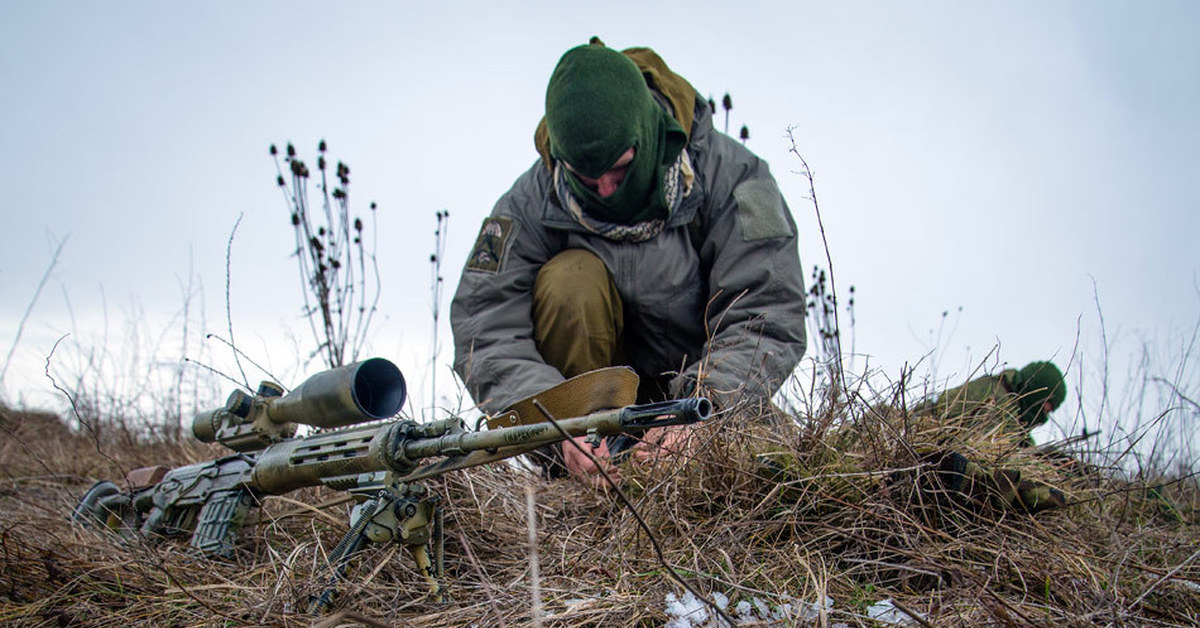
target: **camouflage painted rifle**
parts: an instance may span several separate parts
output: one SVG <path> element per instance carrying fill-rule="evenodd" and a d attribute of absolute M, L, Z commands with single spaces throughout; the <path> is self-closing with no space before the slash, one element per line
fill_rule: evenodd
<path fill-rule="evenodd" d="M 437 500 L 420 481 L 440 474 L 513 457 L 572 436 L 602 437 L 640 431 L 654 427 L 692 423 L 707 418 L 712 408 L 705 398 L 629 406 L 572 418 L 495 429 L 470 432 L 458 416 L 421 424 L 407 419 L 362 426 L 358 423 L 388 419 L 398 414 L 407 393 L 400 369 L 387 360 L 376 358 L 319 373 L 287 395 L 274 383 L 264 382 L 255 395 L 235 390 L 223 407 L 198 414 L 193 421 L 193 434 L 202 442 L 220 442 L 236 454 L 173 469 L 153 466 L 128 473 L 125 491 L 109 480 L 96 483 L 83 497 L 71 516 L 78 523 L 103 526 L 126 536 L 163 537 L 190 535 L 190 545 L 207 555 L 231 555 L 240 530 L 251 508 L 265 495 L 279 495 L 305 487 L 322 485 L 352 494 L 357 503 L 352 512 L 350 530 L 330 554 L 331 586 L 313 601 L 311 610 L 323 610 L 332 601 L 332 584 L 344 574 L 352 555 L 368 543 L 398 543 L 410 548 L 432 594 L 438 595 L 442 570 L 442 513 Z M 298 424 L 339 429 L 295 438 Z"/>

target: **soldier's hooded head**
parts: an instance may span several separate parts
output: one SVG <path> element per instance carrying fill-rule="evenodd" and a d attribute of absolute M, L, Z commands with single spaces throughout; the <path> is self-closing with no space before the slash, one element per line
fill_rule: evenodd
<path fill-rule="evenodd" d="M 1046 422 L 1048 418 L 1044 406 L 1048 401 L 1051 411 L 1057 408 L 1065 401 L 1066 389 L 1064 378 L 1060 370 L 1051 362 L 1037 361 L 1031 363 L 1014 373 L 1010 380 L 1013 390 L 1018 396 L 1021 423 L 1027 428 L 1033 428 Z"/>
<path fill-rule="evenodd" d="M 627 56 L 601 45 L 590 44 L 573 48 L 563 55 L 552 74 L 546 93 L 546 120 L 552 158 L 570 165 L 567 176 L 571 191 L 586 213 L 597 219 L 622 224 L 631 224 L 655 218 L 665 218 L 669 210 L 663 190 L 663 175 L 675 161 L 687 140 L 686 135 L 671 115 L 656 102 L 639 69 Z M 600 179 L 632 147 L 634 154 L 621 182 L 613 193 L 603 197 L 579 178 Z"/>

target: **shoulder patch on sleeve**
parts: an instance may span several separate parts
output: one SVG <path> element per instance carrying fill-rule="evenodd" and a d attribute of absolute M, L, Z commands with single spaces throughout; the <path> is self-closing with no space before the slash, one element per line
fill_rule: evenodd
<path fill-rule="evenodd" d="M 484 219 L 478 237 L 466 264 L 466 270 L 496 274 L 500 271 L 506 257 L 517 225 L 511 218 L 501 217 L 490 217 Z"/>
<path fill-rule="evenodd" d="M 738 215 L 743 231 L 743 240 L 749 241 L 779 237 L 789 237 L 795 235 L 785 215 L 786 209 L 779 189 L 772 179 L 753 179 L 741 183 L 735 187 L 733 194 L 738 206 Z"/>

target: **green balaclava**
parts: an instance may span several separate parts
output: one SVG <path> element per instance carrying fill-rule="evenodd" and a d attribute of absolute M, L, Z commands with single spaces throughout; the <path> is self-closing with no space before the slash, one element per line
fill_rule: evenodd
<path fill-rule="evenodd" d="M 591 178 L 599 178 L 632 146 L 635 150 L 635 156 L 616 192 L 603 199 L 569 172 L 567 178 L 572 192 L 586 213 L 596 219 L 628 225 L 656 218 L 665 218 L 669 212 L 663 189 L 664 174 L 675 161 L 687 140 L 686 135 L 672 116 L 656 103 L 639 69 L 627 56 L 601 45 L 583 45 L 565 52 L 552 74 L 546 93 L 546 119 L 552 157 L 570 164 L 574 171 Z"/>
<path fill-rule="evenodd" d="M 1031 363 L 1014 373 L 1011 378 L 1013 392 L 1017 393 L 1021 424 L 1028 428 L 1036 427 L 1046 422 L 1048 417 L 1042 410 L 1043 404 L 1049 400 L 1052 410 L 1057 409 L 1066 398 L 1066 385 L 1061 371 L 1051 362 L 1037 361 Z"/>

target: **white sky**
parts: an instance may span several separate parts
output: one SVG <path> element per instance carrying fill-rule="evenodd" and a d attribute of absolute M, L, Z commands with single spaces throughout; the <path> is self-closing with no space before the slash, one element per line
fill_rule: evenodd
<path fill-rule="evenodd" d="M 838 287 L 857 286 L 855 348 L 892 379 L 908 363 L 927 376 L 936 344 L 939 380 L 959 381 L 998 344 L 998 365 L 1052 357 L 1065 365 L 1073 354 L 1089 369 L 1100 357 L 1099 301 L 1115 366 L 1145 340 L 1165 343 L 1168 363 L 1200 317 L 1200 157 L 1200 4 L 1193 2 L 649 2 L 611 3 L 586 12 L 563 3 L 355 2 L 0 2 L 0 205 L 6 237 L 0 251 L 0 359 L 6 354 L 57 242 L 68 237 L 62 257 L 31 316 L 0 389 L 4 399 L 34 403 L 56 398 L 41 370 L 52 345 L 65 332 L 78 347 L 170 361 L 180 352 L 156 344 L 182 308 L 189 275 L 204 288 L 190 313 L 223 335 L 226 244 L 234 224 L 243 215 L 232 249 L 232 316 L 242 349 L 290 377 L 316 368 L 297 365 L 285 328 L 309 348 L 291 247 L 292 237 L 267 146 L 294 141 L 304 157 L 325 137 L 333 157 L 350 163 L 356 206 L 378 201 L 384 294 L 371 351 L 401 363 L 414 390 L 426 387 L 430 344 L 429 260 L 437 209 L 450 211 L 444 310 L 478 226 L 498 196 L 535 160 L 531 134 L 542 112 L 545 82 L 561 53 L 597 34 L 613 47 L 649 45 L 704 94 L 733 94 L 732 128 L 750 125 L 750 148 L 770 162 L 800 227 L 803 264 L 826 263 L 815 218 L 784 131 L 793 126 L 799 149 L 813 167 Z M 443 327 L 439 382 L 448 382 L 449 330 Z M 944 311 L 950 312 L 939 343 L 935 342 Z"/>

